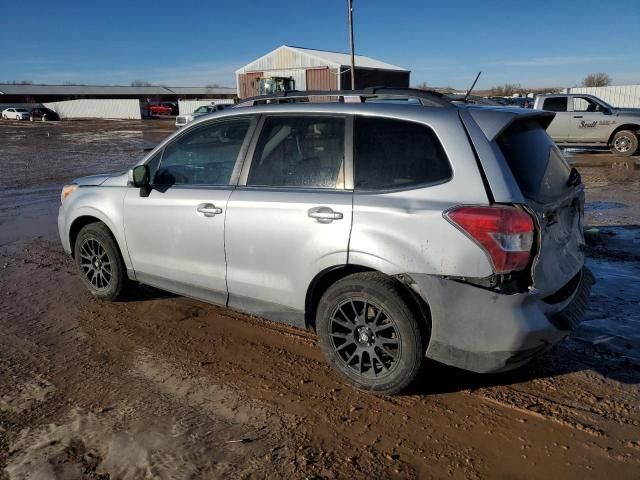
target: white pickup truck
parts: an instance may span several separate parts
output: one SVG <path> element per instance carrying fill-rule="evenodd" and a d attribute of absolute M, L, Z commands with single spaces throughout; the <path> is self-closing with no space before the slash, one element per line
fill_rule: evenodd
<path fill-rule="evenodd" d="M 609 147 L 614 154 L 626 156 L 634 155 L 638 151 L 640 130 L 640 109 L 625 109 L 613 107 L 597 97 L 585 94 L 546 94 L 535 97 L 534 109 L 556 112 L 556 116 L 547 129 L 548 133 L 560 147 Z"/>

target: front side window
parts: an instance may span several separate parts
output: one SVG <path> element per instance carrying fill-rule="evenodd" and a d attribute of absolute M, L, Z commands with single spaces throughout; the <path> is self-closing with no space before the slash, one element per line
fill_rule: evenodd
<path fill-rule="evenodd" d="M 356 190 L 376 190 L 409 188 L 413 186 L 441 183 L 451 178 L 452 170 L 442 146 L 434 133 L 429 127 L 417 123 L 391 119 L 371 117 L 356 117 L 355 122 L 354 154 L 355 186 Z"/>
<path fill-rule="evenodd" d="M 584 97 L 573 97 L 573 112 L 603 112 L 604 110 L 603 106 L 592 100 L 588 98 Z"/>
<path fill-rule="evenodd" d="M 340 117 L 277 116 L 266 118 L 260 135 L 246 185 L 255 186 L 322 188 L 344 188 L 344 142 L 345 120 Z"/>
<path fill-rule="evenodd" d="M 225 185 L 229 184 L 239 153 L 250 124 L 249 119 L 234 119 L 196 127 L 187 132 L 172 143 L 165 147 L 161 162 L 155 176 L 154 183 L 158 185 Z"/>
<path fill-rule="evenodd" d="M 543 105 L 543 110 L 555 112 L 567 112 L 567 97 L 551 97 L 545 99 Z"/>

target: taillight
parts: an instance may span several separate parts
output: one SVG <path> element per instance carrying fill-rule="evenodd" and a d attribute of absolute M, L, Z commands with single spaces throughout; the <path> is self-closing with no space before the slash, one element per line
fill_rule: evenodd
<path fill-rule="evenodd" d="M 529 264 L 534 235 L 534 225 L 532 217 L 525 212 L 514 207 L 504 206 L 487 207 L 475 206 L 460 206 L 446 212 L 445 217 L 482 247 L 487 254 L 496 273 L 505 273 L 513 271 L 523 270 Z"/>

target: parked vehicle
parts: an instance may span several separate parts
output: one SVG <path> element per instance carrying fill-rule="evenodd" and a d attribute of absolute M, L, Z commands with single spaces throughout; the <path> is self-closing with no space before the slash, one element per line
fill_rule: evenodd
<path fill-rule="evenodd" d="M 198 117 L 229 108 L 233 106 L 232 104 L 213 104 L 209 105 L 204 105 L 199 107 L 191 114 L 178 116 L 175 123 L 178 128 L 182 127 L 187 124 L 191 122 Z"/>
<path fill-rule="evenodd" d="M 39 107 L 31 110 L 30 113 L 30 120 L 33 121 L 39 120 L 44 121 L 59 121 L 60 119 L 58 114 L 54 111 L 45 107 Z"/>
<path fill-rule="evenodd" d="M 514 369 L 563 339 L 580 323 L 589 295 L 593 277 L 584 266 L 583 212 L 584 187 L 576 170 L 571 169 L 545 130 L 554 117 L 548 112 L 453 104 L 441 95 L 408 90 L 422 105 L 381 103 L 296 103 L 247 106 L 201 117 L 165 140 L 128 172 L 79 178 L 63 188 L 58 223 L 63 249 L 73 257 L 85 285 L 95 297 L 116 300 L 134 281 L 315 331 L 326 359 L 348 383 L 369 391 L 388 394 L 401 391 L 413 381 L 425 357 L 478 373 Z M 328 96 L 357 95 L 366 101 L 367 92 L 327 92 Z"/>
<path fill-rule="evenodd" d="M 23 108 L 11 107 L 2 111 L 2 118 L 6 120 L 12 119 L 15 120 L 28 120 L 30 117 L 29 111 Z"/>
<path fill-rule="evenodd" d="M 509 99 L 508 100 L 507 105 L 514 106 L 522 108 L 532 108 L 534 103 L 534 99 L 533 98 L 525 97 L 513 97 Z"/>
<path fill-rule="evenodd" d="M 467 96 L 459 94 L 445 94 L 453 103 L 462 103 L 473 104 L 486 105 L 497 106 L 501 105 L 501 104 L 492 99 L 473 95 L 469 95 Z"/>
<path fill-rule="evenodd" d="M 536 96 L 534 109 L 550 111 L 556 114 L 547 131 L 557 144 L 564 147 L 608 147 L 614 154 L 626 156 L 630 156 L 638 153 L 640 129 L 640 109 L 615 108 L 595 96 L 584 94 L 546 94 Z"/>
<path fill-rule="evenodd" d="M 151 115 L 178 115 L 178 106 L 174 103 L 166 102 L 164 103 L 149 105 L 149 111 Z"/>

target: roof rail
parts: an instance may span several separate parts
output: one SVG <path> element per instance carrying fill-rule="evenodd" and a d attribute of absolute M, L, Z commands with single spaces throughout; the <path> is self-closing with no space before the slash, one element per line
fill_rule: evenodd
<path fill-rule="evenodd" d="M 338 102 L 344 102 L 345 97 L 360 97 L 360 102 L 365 103 L 367 99 L 393 98 L 402 99 L 414 99 L 424 106 L 431 106 L 449 108 L 456 108 L 456 106 L 448 97 L 441 93 L 431 90 L 426 90 L 398 87 L 368 87 L 363 89 L 357 90 L 315 91 L 300 91 L 296 90 L 280 92 L 274 94 L 251 97 L 240 101 L 236 106 L 249 106 L 258 105 L 264 103 L 290 103 L 290 100 L 298 98 L 315 97 L 338 97 Z"/>

